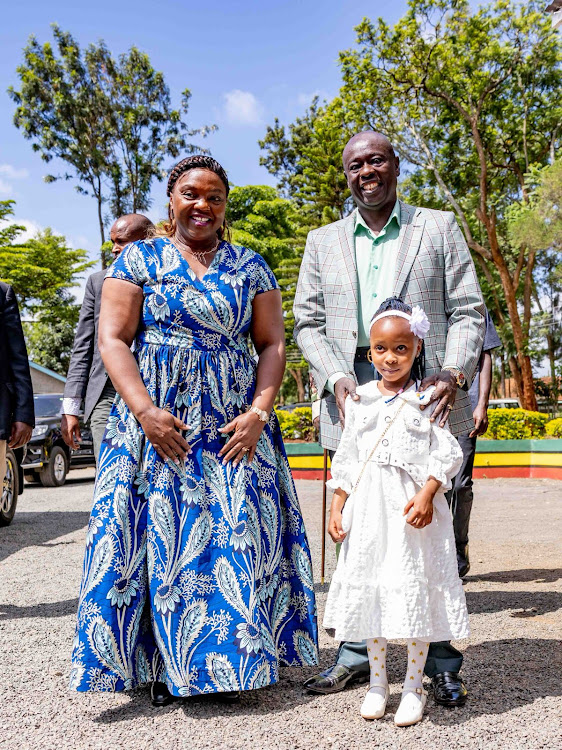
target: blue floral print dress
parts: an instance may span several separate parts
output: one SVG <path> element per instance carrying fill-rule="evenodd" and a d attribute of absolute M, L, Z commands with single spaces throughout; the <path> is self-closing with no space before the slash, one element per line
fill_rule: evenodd
<path fill-rule="evenodd" d="M 184 434 L 192 449 L 182 466 L 160 459 L 121 397 L 116 397 L 101 448 L 93 508 L 89 524 L 72 662 L 71 687 L 80 691 L 120 691 L 155 680 L 164 681 L 175 696 L 261 688 L 279 680 L 279 665 L 302 666 L 317 664 L 317 624 L 310 555 L 301 513 L 275 414 L 271 416 L 259 440 L 253 463 L 224 464 L 218 454 L 226 439 L 217 431 L 252 404 L 257 367 L 248 342 L 254 295 L 279 287 L 263 258 L 249 249 L 222 242 L 204 279 L 200 282 L 171 240 L 158 238 L 128 245 L 108 272 L 108 277 L 126 280 L 142 287 L 144 297 L 142 317 L 134 348 L 141 376 L 154 403 L 179 417 L 191 427 Z"/>

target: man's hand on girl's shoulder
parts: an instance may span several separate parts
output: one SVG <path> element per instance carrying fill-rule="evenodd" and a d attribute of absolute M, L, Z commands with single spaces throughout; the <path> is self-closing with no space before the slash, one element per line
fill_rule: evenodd
<path fill-rule="evenodd" d="M 457 384 L 456 380 L 452 372 L 448 370 L 443 370 L 439 374 L 426 377 L 422 382 L 420 388 L 421 392 L 432 385 L 435 385 L 435 389 L 428 402 L 419 406 L 422 411 L 434 402 L 438 402 L 430 418 L 432 422 L 437 421 L 437 417 L 442 416 L 438 422 L 440 427 L 444 427 L 448 419 L 456 398 Z"/>

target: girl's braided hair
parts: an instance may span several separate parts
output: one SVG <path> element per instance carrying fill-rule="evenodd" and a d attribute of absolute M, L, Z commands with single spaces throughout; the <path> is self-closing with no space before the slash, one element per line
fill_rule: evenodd
<path fill-rule="evenodd" d="M 398 297 L 389 297 L 380 305 L 373 317 L 374 318 L 381 313 L 394 310 L 410 314 L 412 313 L 412 307 Z M 415 381 L 422 380 L 425 376 L 425 370 L 426 366 L 425 359 L 425 343 L 423 340 L 419 356 L 416 357 L 412 366 L 411 376 Z"/>
<path fill-rule="evenodd" d="M 169 174 L 167 186 L 167 195 L 170 196 L 179 177 L 185 172 L 191 169 L 207 169 L 213 172 L 221 179 L 226 189 L 227 197 L 230 189 L 227 175 L 224 169 L 216 160 L 209 156 L 204 154 L 196 154 L 183 159 L 174 166 Z M 176 224 L 171 207 L 170 203 L 168 203 L 168 221 L 163 221 L 156 225 L 149 235 L 152 237 L 166 237 L 170 238 L 174 236 L 176 231 Z M 225 239 L 230 242 L 230 232 L 225 218 L 225 220 L 222 227 L 216 232 L 220 240 Z"/>
<path fill-rule="evenodd" d="M 186 171 L 197 168 L 207 169 L 217 174 L 224 184 L 226 189 L 227 197 L 229 193 L 229 184 L 226 172 L 222 166 L 214 159 L 208 155 L 200 154 L 196 154 L 183 159 L 174 166 L 169 175 L 167 186 L 167 195 L 170 196 L 177 180 Z"/>

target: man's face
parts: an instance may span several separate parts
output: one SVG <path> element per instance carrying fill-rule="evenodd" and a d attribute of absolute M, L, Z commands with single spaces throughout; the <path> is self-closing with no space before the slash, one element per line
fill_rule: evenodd
<path fill-rule="evenodd" d="M 397 178 L 400 173 L 398 157 L 394 156 L 387 140 L 379 134 L 373 133 L 364 133 L 352 140 L 344 150 L 343 159 L 344 169 L 351 193 L 358 207 L 368 210 L 379 210 L 396 203 L 396 196 Z"/>
<path fill-rule="evenodd" d="M 112 250 L 113 257 L 117 258 L 126 245 L 134 241 L 140 240 L 145 238 L 145 232 L 140 233 L 130 226 L 130 222 L 125 218 L 116 221 L 111 228 L 110 233 L 110 238 L 113 245 Z"/>

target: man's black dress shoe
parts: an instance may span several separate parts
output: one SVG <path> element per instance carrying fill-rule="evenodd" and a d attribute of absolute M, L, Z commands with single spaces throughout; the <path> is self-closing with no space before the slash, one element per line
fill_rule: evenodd
<path fill-rule="evenodd" d="M 464 578 L 468 573 L 470 569 L 470 562 L 469 557 L 468 544 L 464 545 L 457 545 L 456 549 L 457 557 L 458 572 L 460 578 Z"/>
<path fill-rule="evenodd" d="M 310 692 L 321 694 L 328 694 L 340 692 L 349 684 L 356 683 L 363 683 L 369 681 L 370 677 L 370 672 L 361 672 L 351 669 L 344 665 L 340 664 L 336 664 L 319 674 L 303 682 L 303 687 Z"/>
<path fill-rule="evenodd" d="M 435 675 L 431 678 L 435 700 L 438 704 L 449 707 L 456 707 L 463 706 L 467 700 L 468 692 L 466 687 L 461 677 L 457 673 L 451 672 L 443 672 Z"/>
<path fill-rule="evenodd" d="M 156 707 L 163 707 L 171 703 L 177 699 L 170 693 L 165 683 L 156 681 L 151 684 L 151 695 L 152 705 Z"/>

